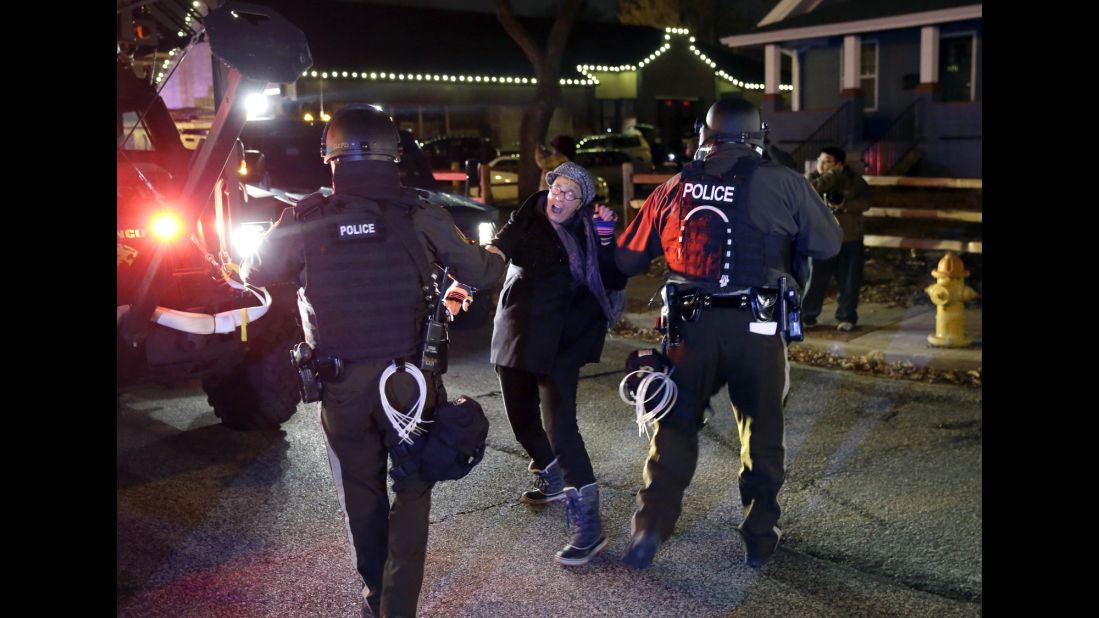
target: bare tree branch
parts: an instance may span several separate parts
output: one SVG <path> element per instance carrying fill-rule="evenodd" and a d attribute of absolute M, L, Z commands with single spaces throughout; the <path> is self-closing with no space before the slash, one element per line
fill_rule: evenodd
<path fill-rule="evenodd" d="M 553 25 L 547 41 L 546 58 L 548 66 L 556 68 L 556 73 L 560 74 L 560 61 L 562 55 L 581 5 L 581 0 L 566 0 L 563 5 Z"/>
<path fill-rule="evenodd" d="M 540 74 L 544 59 L 542 51 L 535 43 L 525 28 L 518 22 L 513 13 L 509 0 L 496 0 L 497 16 L 504 29 L 519 46 L 534 67 L 536 74 Z"/>

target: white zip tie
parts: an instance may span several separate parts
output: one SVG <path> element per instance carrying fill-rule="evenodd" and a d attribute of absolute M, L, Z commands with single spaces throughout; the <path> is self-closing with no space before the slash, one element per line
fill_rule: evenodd
<path fill-rule="evenodd" d="M 385 386 L 389 378 L 398 371 L 396 363 L 392 361 L 381 375 L 379 382 L 379 393 L 384 412 L 390 423 L 396 431 L 402 443 L 412 444 L 413 440 L 408 436 L 419 435 L 424 431 L 421 425 L 430 422 L 422 420 L 422 414 L 426 399 L 426 381 L 420 369 L 415 365 L 408 362 L 404 362 L 404 369 L 416 380 L 419 390 L 419 396 L 415 405 L 409 414 L 402 413 L 394 408 L 386 397 Z"/>
<path fill-rule="evenodd" d="M 643 367 L 626 375 L 620 383 L 619 392 L 620 398 L 623 402 L 634 406 L 639 435 L 649 437 L 649 429 L 654 428 L 656 423 L 669 413 L 676 403 L 678 394 L 676 385 L 670 378 L 675 367 L 659 372 L 647 367 Z M 628 379 L 635 374 L 649 374 L 642 378 L 638 386 L 636 398 L 631 399 L 626 389 Z M 646 404 L 660 397 L 651 412 L 646 410 Z"/>

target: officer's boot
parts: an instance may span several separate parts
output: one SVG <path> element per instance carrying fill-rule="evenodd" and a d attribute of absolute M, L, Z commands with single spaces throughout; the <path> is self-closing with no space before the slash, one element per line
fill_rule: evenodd
<path fill-rule="evenodd" d="M 598 487 L 594 482 L 578 490 L 573 487 L 565 487 L 564 492 L 567 497 L 566 508 L 566 523 L 572 528 L 573 536 L 570 542 L 560 551 L 556 553 L 555 560 L 565 566 L 575 566 L 585 564 L 606 547 L 608 540 L 602 532 L 601 520 L 599 512 L 599 500 Z"/>
<path fill-rule="evenodd" d="M 533 460 L 528 466 L 528 470 L 535 474 L 535 483 L 536 489 L 525 492 L 521 498 L 521 502 L 534 505 L 543 505 L 558 501 L 565 500 L 563 472 L 556 458 L 542 470 L 535 469 Z"/>

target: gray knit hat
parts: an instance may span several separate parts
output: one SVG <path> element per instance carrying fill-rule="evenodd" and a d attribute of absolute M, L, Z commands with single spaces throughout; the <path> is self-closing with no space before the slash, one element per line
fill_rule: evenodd
<path fill-rule="evenodd" d="M 584 167 L 572 162 L 565 162 L 546 174 L 547 185 L 551 185 L 558 176 L 567 178 L 577 183 L 581 189 L 581 205 L 587 205 L 595 198 L 595 187 L 594 182 L 590 174 Z"/>

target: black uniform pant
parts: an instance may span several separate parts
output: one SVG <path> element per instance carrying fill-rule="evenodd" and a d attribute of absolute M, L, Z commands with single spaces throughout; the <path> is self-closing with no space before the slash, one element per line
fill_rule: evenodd
<path fill-rule="evenodd" d="M 842 243 L 839 253 L 832 258 L 825 260 L 811 259 L 811 277 L 802 304 L 802 315 L 804 320 L 815 322 L 822 311 L 823 302 L 831 280 L 834 274 L 838 284 L 838 294 L 835 318 L 838 322 L 850 322 L 855 325 L 858 321 L 857 307 L 862 283 L 865 260 L 864 242 L 861 238 L 856 240 Z"/>
<path fill-rule="evenodd" d="M 698 458 L 698 436 L 707 402 L 723 385 L 727 387 L 738 427 L 741 445 L 738 483 L 745 516 L 741 530 L 758 540 L 777 539 L 774 528 L 781 512 L 776 498 L 783 483 L 785 450 L 782 406 L 788 385 L 788 367 L 785 344 L 780 333 L 770 335 L 748 332 L 752 312 L 729 308 L 703 310 L 696 322 L 681 322 L 683 338 L 681 345 L 668 348 L 668 355 L 675 368 L 672 378 L 678 389 L 678 400 L 672 411 L 657 424 L 644 470 L 644 487 L 637 496 L 638 509 L 634 516 L 634 529 L 655 531 L 663 541 L 671 536 L 682 510 L 683 495 L 695 472 Z"/>
<path fill-rule="evenodd" d="M 548 374 L 538 374 L 498 365 L 496 369 L 499 377 L 506 413 L 516 438 L 532 459 L 536 468 L 543 469 L 556 458 L 563 471 L 566 485 L 580 488 L 595 481 L 592 465 L 577 424 L 576 397 L 580 366 L 569 366 L 556 368 Z"/>
<path fill-rule="evenodd" d="M 391 506 L 387 490 L 387 450 L 397 445 L 395 433 L 384 416 L 378 389 L 381 373 L 389 365 L 388 360 L 347 364 L 341 381 L 327 384 L 321 411 L 321 420 L 327 443 L 332 474 L 341 506 L 344 510 L 356 568 L 364 582 L 363 596 L 375 612 L 383 616 L 415 616 L 423 577 L 433 482 L 424 481 L 415 473 L 394 484 L 395 499 Z M 410 375 L 398 373 L 387 381 L 388 398 L 398 410 L 408 413 L 420 392 Z M 438 381 L 425 373 L 428 389 L 423 418 L 430 420 L 436 401 L 445 401 L 445 392 Z"/>

